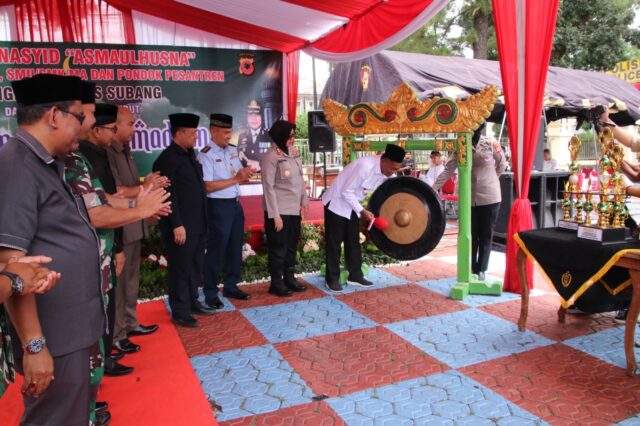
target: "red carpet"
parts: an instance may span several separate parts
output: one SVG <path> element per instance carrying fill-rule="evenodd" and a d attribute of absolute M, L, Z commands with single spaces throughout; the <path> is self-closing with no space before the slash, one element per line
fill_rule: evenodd
<path fill-rule="evenodd" d="M 161 328 L 153 335 L 131 339 L 144 348 L 138 353 L 126 356 L 121 363 L 135 368 L 134 373 L 128 376 L 112 378 L 108 377 L 104 380 L 99 399 L 108 401 L 113 420 L 110 424 L 115 426 L 134 425 L 140 426 L 153 425 L 217 425 L 211 408 L 190 363 L 180 339 L 161 300 L 138 305 L 138 313 L 140 321 L 145 324 L 157 323 Z M 20 392 L 21 376 L 0 400 L 0 425 L 17 425 L 23 410 Z"/>

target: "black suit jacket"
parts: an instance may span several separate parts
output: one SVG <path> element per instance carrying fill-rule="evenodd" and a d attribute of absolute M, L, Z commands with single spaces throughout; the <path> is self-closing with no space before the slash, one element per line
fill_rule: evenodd
<path fill-rule="evenodd" d="M 153 164 L 153 171 L 157 171 L 171 180 L 171 186 L 167 189 L 171 192 L 172 214 L 160 220 L 161 230 L 165 238 L 173 239 L 173 229 L 181 226 L 185 227 L 187 235 L 198 235 L 207 233 L 206 194 L 201 165 L 197 160 L 193 149 L 186 150 L 173 143 L 163 151 Z"/>

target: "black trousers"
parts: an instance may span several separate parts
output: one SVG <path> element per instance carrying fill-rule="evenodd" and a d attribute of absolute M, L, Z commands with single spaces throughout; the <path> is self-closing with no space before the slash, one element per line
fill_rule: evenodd
<path fill-rule="evenodd" d="M 238 201 L 230 200 L 219 200 L 207 198 L 207 209 L 209 229 L 209 236 L 206 248 L 204 278 L 204 293 L 206 298 L 212 298 L 217 296 L 220 273 L 224 264 L 224 289 L 230 291 L 237 289 L 237 284 L 241 281 L 242 247 L 244 240 L 244 214 L 242 206 Z"/>
<path fill-rule="evenodd" d="M 103 339 L 105 352 L 105 356 L 109 356 L 111 353 L 113 345 L 114 330 L 115 322 L 115 315 L 116 303 L 115 298 L 116 296 L 115 287 L 107 292 L 108 302 L 107 307 L 108 327 L 109 333 L 103 335 Z M 115 274 L 115 271 L 112 272 Z"/>
<path fill-rule="evenodd" d="M 339 282 L 340 266 L 341 245 L 344 241 L 345 260 L 346 266 L 349 273 L 349 278 L 354 279 L 359 279 L 363 277 L 362 270 L 362 259 L 361 246 L 359 240 L 359 218 L 356 213 L 352 211 L 349 220 L 330 211 L 327 204 L 324 208 L 326 251 L 325 252 L 326 271 L 325 278 L 327 282 L 335 283 Z"/>
<path fill-rule="evenodd" d="M 471 211 L 471 224 L 472 252 L 471 256 L 472 260 L 472 272 L 476 274 L 479 272 L 486 272 L 492 247 L 493 231 L 497 220 L 500 204 L 501 203 L 479 206 L 472 206 Z"/>
<path fill-rule="evenodd" d="M 191 316 L 191 309 L 197 300 L 198 294 L 198 287 L 202 281 L 204 255 L 206 240 L 206 234 L 187 234 L 186 242 L 182 245 L 175 244 L 173 240 L 165 236 L 165 249 L 168 255 L 169 289 L 169 302 L 172 312 L 173 318 L 185 318 Z"/>
<path fill-rule="evenodd" d="M 273 219 L 269 219 L 265 211 L 265 230 L 267 239 L 269 272 L 270 272 L 272 279 L 281 279 L 285 269 L 296 267 L 296 250 L 300 235 L 301 225 L 301 216 L 297 215 L 280 215 L 283 222 L 283 228 L 277 233 L 275 229 L 275 223 Z"/>
<path fill-rule="evenodd" d="M 43 394 L 36 398 L 23 394 L 23 398 L 25 410 L 20 424 L 29 425 L 52 425 L 85 426 L 89 424 L 91 394 L 90 389 L 90 365 L 89 360 L 91 347 L 53 358 L 55 379 L 50 384 Z M 16 369 L 20 374 L 24 374 L 22 358 L 16 358 Z"/>

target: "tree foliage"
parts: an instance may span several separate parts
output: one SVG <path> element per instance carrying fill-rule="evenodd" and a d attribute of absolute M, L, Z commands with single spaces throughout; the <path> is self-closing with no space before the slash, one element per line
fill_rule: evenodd
<path fill-rule="evenodd" d="M 552 53 L 551 64 L 564 67 L 591 70 L 605 70 L 612 69 L 615 63 L 629 58 L 640 45 L 640 30 L 632 26 L 639 2 L 635 0 L 562 0 L 558 14 L 555 38 Z"/>
<path fill-rule="evenodd" d="M 640 6 L 640 0 L 561 0 L 558 15 L 554 42 L 550 64 L 574 69 L 603 70 L 612 69 L 616 62 L 640 56 L 640 29 L 634 26 L 634 18 Z M 427 24 L 402 42 L 391 48 L 395 50 L 442 55 L 461 55 L 471 50 L 475 59 L 498 59 L 497 46 L 493 18 L 491 0 L 465 0 L 461 2 L 451 2 Z"/>

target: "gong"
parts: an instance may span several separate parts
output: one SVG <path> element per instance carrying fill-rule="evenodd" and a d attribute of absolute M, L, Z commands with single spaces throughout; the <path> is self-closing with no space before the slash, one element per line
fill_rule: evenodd
<path fill-rule="evenodd" d="M 377 217 L 385 218 L 389 225 L 384 230 L 380 230 L 373 227 L 370 231 L 371 240 L 382 252 L 391 257 L 401 260 L 411 260 L 419 258 L 429 253 L 437 246 L 443 235 L 446 224 L 445 214 L 439 197 L 435 190 L 421 180 L 411 177 L 403 176 L 387 180 L 376 189 L 369 200 L 368 209 Z"/>

